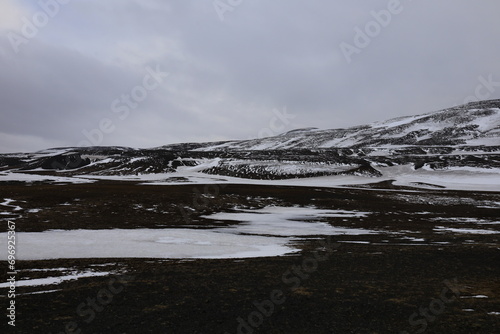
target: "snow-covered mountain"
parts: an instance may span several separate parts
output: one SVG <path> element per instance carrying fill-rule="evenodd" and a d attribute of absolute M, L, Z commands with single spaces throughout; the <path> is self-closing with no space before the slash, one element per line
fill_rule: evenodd
<path fill-rule="evenodd" d="M 422 115 L 396 118 L 391 120 L 343 129 L 321 130 L 313 128 L 293 130 L 277 136 L 259 139 L 206 143 L 192 143 L 169 145 L 151 149 L 137 149 L 122 147 L 95 147 L 51 149 L 34 153 L 0 154 L 0 180 L 9 179 L 14 173 L 52 175 L 71 177 L 75 175 L 110 176 L 172 173 L 174 179 L 177 172 L 188 169 L 200 174 L 257 179 L 284 179 L 323 176 L 346 176 L 381 177 L 384 173 L 383 169 L 396 166 L 408 166 L 415 170 L 440 170 L 454 168 L 469 169 L 500 173 L 500 99 L 472 103 Z"/>
<path fill-rule="evenodd" d="M 472 103 L 422 115 L 396 118 L 391 120 L 343 129 L 321 130 L 311 128 L 294 130 L 275 137 L 241 141 L 233 141 L 218 143 L 198 148 L 203 151 L 226 150 L 236 151 L 247 150 L 277 150 L 300 149 L 325 149 L 336 148 L 387 147 L 416 146 L 473 145 L 500 146 L 500 100 L 492 100 Z"/>

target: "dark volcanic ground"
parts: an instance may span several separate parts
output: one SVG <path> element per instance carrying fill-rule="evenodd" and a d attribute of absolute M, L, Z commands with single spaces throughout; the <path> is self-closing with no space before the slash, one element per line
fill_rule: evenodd
<path fill-rule="evenodd" d="M 500 325 L 500 276 L 500 193 L 405 189 L 380 184 L 364 189 L 347 188 L 332 189 L 320 188 L 230 185 L 220 186 L 167 186 L 139 185 L 128 182 L 99 182 L 94 184 L 68 185 L 5 183 L 0 185 L 0 199 L 13 198 L 23 209 L 2 218 L 15 218 L 17 232 L 31 232 L 52 229 L 161 228 L 166 226 L 200 228 L 214 225 L 214 221 L 203 219 L 200 215 L 243 208 L 262 208 L 269 205 L 290 206 L 313 206 L 324 209 L 358 210 L 373 213 L 365 218 L 324 218 L 331 225 L 381 230 L 385 233 L 355 236 L 345 235 L 312 237 L 297 243 L 303 251 L 288 256 L 248 259 L 207 260 L 95 259 L 17 261 L 18 279 L 30 279 L 61 275 L 60 267 L 84 271 L 89 268 L 114 272 L 111 276 L 84 278 L 46 286 L 18 287 L 16 331 L 7 325 L 6 316 L 0 323 L 0 333 L 336 333 L 497 333 Z M 435 231 L 436 226 L 498 231 L 498 234 L 470 234 Z M 0 305 L 7 306 L 6 289 L 0 289 Z M 8 277 L 5 265 L 0 277 L 3 283 Z M 2 224 L 3 233 L 7 224 Z"/>

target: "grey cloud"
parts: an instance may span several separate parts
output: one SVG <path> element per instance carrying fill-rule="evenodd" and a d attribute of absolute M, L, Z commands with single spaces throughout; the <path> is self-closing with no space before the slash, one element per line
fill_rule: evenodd
<path fill-rule="evenodd" d="M 495 41 L 500 24 L 496 16 L 500 7 L 496 2 L 443 1 L 439 2 L 401 0 L 402 9 L 359 54 L 354 54 L 349 65 L 339 47 L 341 42 L 353 44 L 354 27 L 362 28 L 374 18 L 370 12 L 384 10 L 390 1 L 355 2 L 305 1 L 244 1 L 220 21 L 211 1 L 94 1 L 68 3 L 17 55 L 12 52 L 7 38 L 0 39 L 0 100 L 2 104 L 0 116 L 0 139 L 0 150 L 37 150 L 50 141 L 73 147 L 83 139 L 82 131 L 95 129 L 103 118 L 111 118 L 116 129 L 105 136 L 102 144 L 147 147 L 176 142 L 256 137 L 273 116 L 273 109 L 285 107 L 297 117 L 286 127 L 313 126 L 324 128 L 345 127 L 388 118 L 432 111 L 460 103 L 474 92 L 481 76 L 491 75 L 500 83 L 500 66 L 497 60 L 500 47 Z M 142 82 L 147 68 L 159 66 L 171 74 L 160 87 L 152 92 L 122 121 L 111 110 L 111 102 Z M 500 98 L 500 86 L 489 93 L 489 98 Z M 39 145 L 22 137 L 40 137 Z"/>

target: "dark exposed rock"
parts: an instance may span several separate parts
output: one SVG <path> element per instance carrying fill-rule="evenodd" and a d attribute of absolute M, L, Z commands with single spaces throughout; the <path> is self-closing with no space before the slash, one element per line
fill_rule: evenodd
<path fill-rule="evenodd" d="M 46 158 L 40 165 L 41 168 L 46 169 L 69 170 L 83 167 L 90 164 L 90 159 L 88 158 L 83 159 L 80 154 L 72 154 L 68 155 L 59 155 L 52 157 Z"/>

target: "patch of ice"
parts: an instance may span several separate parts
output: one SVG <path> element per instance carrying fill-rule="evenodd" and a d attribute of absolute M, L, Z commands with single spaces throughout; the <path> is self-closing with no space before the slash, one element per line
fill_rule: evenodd
<path fill-rule="evenodd" d="M 319 221 L 327 217 L 365 217 L 369 212 L 337 210 L 322 210 L 314 208 L 286 207 L 267 207 L 259 210 L 243 210 L 233 213 L 219 213 L 204 217 L 208 219 L 238 221 L 243 223 L 233 226 L 211 229 L 130 229 L 94 230 L 53 230 L 42 232 L 19 232 L 17 236 L 19 243 L 24 246 L 18 250 L 17 257 L 21 260 L 33 260 L 63 258 L 238 258 L 272 256 L 278 256 L 298 251 L 298 249 L 288 246 L 294 237 L 316 235 L 336 235 L 340 234 L 357 235 L 380 233 L 372 230 L 338 227 Z M 0 249 L 0 255 L 7 257 L 6 249 Z"/>
<path fill-rule="evenodd" d="M 62 289 L 55 289 L 57 290 L 52 290 L 40 291 L 27 293 L 17 294 L 20 295 L 29 295 L 42 294 L 55 292 L 62 291 Z"/>
<path fill-rule="evenodd" d="M 400 238 L 405 240 L 417 242 L 423 242 L 427 240 L 423 238 L 418 238 L 406 236 Z"/>
<path fill-rule="evenodd" d="M 345 243 L 360 244 L 369 244 L 372 242 L 366 241 L 337 241 L 340 243 Z"/>
<path fill-rule="evenodd" d="M 39 182 L 43 181 L 57 183 L 72 183 L 76 184 L 83 183 L 91 183 L 95 182 L 95 180 L 79 178 L 77 177 L 62 177 L 46 175 L 41 175 L 22 173 L 13 173 L 9 172 L 7 173 L 0 173 L 0 182 L 14 181 L 31 182 Z"/>
<path fill-rule="evenodd" d="M 112 266 L 117 264 L 115 263 L 106 263 L 102 264 L 93 264 L 89 266 L 91 267 L 99 267 Z"/>
<path fill-rule="evenodd" d="M 34 268 L 36 269 L 27 269 L 22 271 L 33 272 L 39 272 L 56 271 L 72 271 L 72 269 L 70 268 L 44 268 L 40 269 Z"/>
<path fill-rule="evenodd" d="M 24 246 L 17 251 L 17 259 L 22 260 L 35 260 L 65 258 L 236 258 L 278 256 L 297 251 L 297 250 L 287 245 L 292 239 L 286 238 L 240 235 L 211 230 L 189 229 L 115 229 L 111 230 L 53 230 L 42 232 L 20 232 L 16 234 L 18 242 Z M 7 258 L 7 248 L 0 250 L 1 258 Z M 6 233 L 1 233 L 0 238 L 7 238 Z"/>
<path fill-rule="evenodd" d="M 489 230 L 483 229 L 477 229 L 457 228 L 452 228 L 441 226 L 436 226 L 434 230 L 438 232 L 450 232 L 468 234 L 499 234 L 500 232 L 500 231 Z"/>
<path fill-rule="evenodd" d="M 500 222 L 496 221 L 489 221 L 484 222 L 479 222 L 476 224 L 481 225 L 499 225 L 500 223 Z"/>
<path fill-rule="evenodd" d="M 162 237 L 155 241 L 159 242 L 157 243 L 171 244 L 175 244 L 180 245 L 184 244 L 201 245 L 211 245 L 213 244 L 209 241 L 203 241 L 199 240 L 187 239 L 172 237 Z"/>
<path fill-rule="evenodd" d="M 478 206 L 478 208 L 490 208 L 495 209 L 500 208 L 500 202 L 487 201 L 485 204 L 485 205 Z"/>
<path fill-rule="evenodd" d="M 106 276 L 112 274 L 109 272 L 99 272 L 88 271 L 79 273 L 75 272 L 70 275 L 63 276 L 57 277 L 51 277 L 35 279 L 20 280 L 16 281 L 16 287 L 29 286 L 33 286 L 52 285 L 59 284 L 65 281 L 73 280 L 81 278 L 89 277 Z M 6 288 L 10 286 L 9 282 L 5 283 L 0 283 L 0 288 Z"/>
<path fill-rule="evenodd" d="M 460 298 L 467 299 L 485 299 L 489 298 L 488 296 L 484 295 L 476 295 L 472 296 L 460 296 Z"/>
<path fill-rule="evenodd" d="M 0 203 L 0 205 L 4 206 L 11 207 L 13 211 L 18 211 L 22 210 L 22 207 L 9 204 L 15 202 L 15 200 L 9 198 L 5 198 L 4 201 L 5 202 Z"/>
<path fill-rule="evenodd" d="M 0 205 L 6 206 L 10 206 L 10 202 L 11 203 L 15 201 L 12 199 L 6 198 L 5 197 L 4 202 L 0 203 Z"/>
<path fill-rule="evenodd" d="M 330 217 L 364 217 L 369 214 L 365 212 L 338 210 L 321 210 L 313 208 L 289 207 L 274 207 L 272 206 L 257 210 L 241 210 L 240 212 L 228 213 L 218 213 L 202 217 L 207 219 L 237 221 L 243 223 L 234 226 L 217 229 L 215 231 L 227 231 L 233 233 L 259 235 L 290 236 L 325 235 L 338 235 L 342 234 L 353 235 L 373 234 L 380 232 L 369 230 L 352 228 L 334 227 L 327 223 L 318 222 L 321 218 Z"/>
<path fill-rule="evenodd" d="M 430 218 L 429 220 L 433 221 L 444 222 L 450 222 L 462 224 L 471 223 L 479 225 L 496 225 L 500 224 L 500 222 L 483 219 L 464 217 L 445 217 L 447 218 L 441 217 L 437 217 L 435 218 Z"/>

